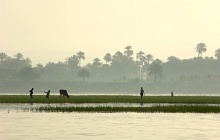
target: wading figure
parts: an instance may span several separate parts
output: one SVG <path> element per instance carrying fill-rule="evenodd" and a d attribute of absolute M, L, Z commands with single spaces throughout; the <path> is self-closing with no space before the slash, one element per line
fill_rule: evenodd
<path fill-rule="evenodd" d="M 29 91 L 30 93 L 31 100 L 33 97 L 33 92 L 34 88 L 33 88 Z"/>
<path fill-rule="evenodd" d="M 143 88 L 141 87 L 140 93 L 141 99 L 142 99 L 144 92 Z"/>
<path fill-rule="evenodd" d="M 43 93 L 46 93 L 46 99 L 49 99 L 50 91 L 49 89 L 48 92 L 43 91 L 45 92 Z"/>
<path fill-rule="evenodd" d="M 69 96 L 67 92 L 67 90 L 60 89 L 59 93 L 60 91 L 60 97 L 65 97 L 65 95 L 68 99 L 69 97 Z"/>

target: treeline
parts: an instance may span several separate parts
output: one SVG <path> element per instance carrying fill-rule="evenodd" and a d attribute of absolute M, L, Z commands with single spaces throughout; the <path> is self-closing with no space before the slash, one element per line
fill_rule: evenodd
<path fill-rule="evenodd" d="M 220 49 L 217 49 L 214 53 L 214 57 L 202 57 L 202 54 L 206 52 L 207 48 L 204 43 L 198 43 L 195 48 L 198 54 L 196 57 L 182 60 L 175 56 L 169 56 L 166 63 L 156 58 L 154 58 L 152 54 L 148 54 L 140 50 L 136 55 L 132 49 L 132 46 L 126 46 L 124 52 L 118 51 L 113 54 L 107 53 L 101 58 L 101 57 L 94 58 L 93 62 L 86 65 L 82 67 L 81 63 L 86 57 L 84 52 L 80 51 L 72 56 L 67 58 L 64 62 L 49 62 L 44 66 L 41 64 L 37 64 L 36 66 L 32 66 L 30 58 L 25 58 L 21 53 L 17 53 L 12 58 L 2 51 L 0 54 L 0 81 L 56 81 L 54 82 L 63 81 L 78 81 L 101 82 L 155 82 L 159 81 L 163 82 L 184 81 L 207 81 L 220 80 Z M 101 63 L 102 58 L 105 62 L 106 63 Z"/>

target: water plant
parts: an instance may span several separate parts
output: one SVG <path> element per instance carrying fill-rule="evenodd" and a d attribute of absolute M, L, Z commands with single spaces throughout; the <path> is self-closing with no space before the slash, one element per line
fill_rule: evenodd
<path fill-rule="evenodd" d="M 67 107 L 69 106 L 63 107 L 57 107 L 59 106 L 53 107 L 50 106 L 27 108 L 22 109 L 25 111 L 44 112 L 96 112 L 107 113 L 126 112 L 131 112 L 148 113 L 146 112 L 153 113 L 160 113 L 158 112 L 167 113 L 220 113 L 220 106 L 199 105 L 169 105 L 165 106 L 157 105 L 156 106 L 146 107 L 117 107 L 107 106 L 89 107 L 91 106 L 85 107 Z"/>

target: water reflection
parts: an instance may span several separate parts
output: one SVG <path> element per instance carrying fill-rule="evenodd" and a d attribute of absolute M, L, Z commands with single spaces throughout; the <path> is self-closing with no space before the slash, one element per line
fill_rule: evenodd
<path fill-rule="evenodd" d="M 13 111 L 8 114 L 5 110 L 0 110 L 0 137 L 2 140 L 27 139 L 35 140 L 42 139 L 54 140 L 59 139 L 80 139 L 101 140 L 106 139 L 110 140 L 115 139 L 125 140 L 130 139 L 134 140 L 153 139 L 184 139 L 220 139 L 220 114 L 198 114 L 190 113 L 182 114 L 174 113 L 176 114 L 164 113 L 44 113 L 22 112 L 17 112 Z"/>
<path fill-rule="evenodd" d="M 142 103 L 141 101 L 140 106 L 143 106 L 143 102 Z"/>

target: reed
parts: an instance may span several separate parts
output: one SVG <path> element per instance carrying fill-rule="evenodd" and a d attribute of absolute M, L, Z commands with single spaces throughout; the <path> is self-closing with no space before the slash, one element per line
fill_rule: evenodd
<path fill-rule="evenodd" d="M 105 107 L 101 106 L 95 107 L 54 107 L 46 106 L 48 107 L 40 107 L 26 108 L 22 109 L 25 111 L 44 112 L 95 112 L 108 113 L 127 112 L 149 113 L 160 113 L 158 112 L 165 113 L 220 113 L 220 106 L 199 105 L 171 105 L 165 106 L 155 105 L 157 106 L 147 107 L 113 107 L 109 106 Z"/>
<path fill-rule="evenodd" d="M 0 103 L 177 103 L 198 104 L 220 104 L 220 97 L 218 96 L 177 96 L 173 97 L 167 96 L 144 96 L 141 100 L 139 96 L 113 95 L 84 95 L 70 96 L 70 98 L 61 98 L 57 95 L 54 95 L 50 96 L 50 99 L 46 99 L 46 97 L 42 95 L 34 95 L 32 100 L 28 95 L 0 95 Z"/>

